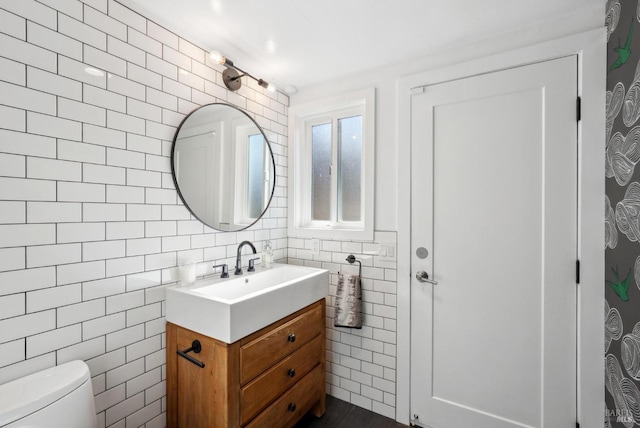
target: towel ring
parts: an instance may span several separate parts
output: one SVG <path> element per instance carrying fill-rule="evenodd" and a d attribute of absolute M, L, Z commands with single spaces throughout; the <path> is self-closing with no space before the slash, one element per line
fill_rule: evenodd
<path fill-rule="evenodd" d="M 362 276 L 362 265 L 360 260 L 356 259 L 354 255 L 352 254 L 346 258 L 347 263 L 353 264 L 354 262 L 358 262 L 359 266 L 359 273 L 360 279 Z"/>

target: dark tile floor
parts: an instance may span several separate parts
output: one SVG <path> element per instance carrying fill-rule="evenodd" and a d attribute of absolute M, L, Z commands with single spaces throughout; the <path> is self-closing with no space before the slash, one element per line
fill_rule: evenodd
<path fill-rule="evenodd" d="M 327 395 L 327 404 L 325 416 L 316 419 L 313 415 L 308 415 L 295 426 L 295 428 L 322 428 L 326 427 L 335 428 L 402 428 L 407 427 L 388 418 Z"/>

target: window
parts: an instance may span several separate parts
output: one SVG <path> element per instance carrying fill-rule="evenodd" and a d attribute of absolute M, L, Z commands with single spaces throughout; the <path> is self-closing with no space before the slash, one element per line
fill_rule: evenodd
<path fill-rule="evenodd" d="M 268 168 L 265 164 L 265 148 L 264 139 L 262 134 L 249 135 L 248 144 L 248 168 L 246 192 L 247 192 L 248 205 L 247 209 L 249 218 L 253 220 L 259 218 L 263 211 L 268 194 L 267 188 L 269 181 L 264 179 L 264 175 Z"/>
<path fill-rule="evenodd" d="M 373 240 L 373 234 L 374 102 L 374 90 L 370 89 L 314 103 L 290 107 L 291 150 L 289 154 L 289 236 L 302 237 L 327 237 L 336 236 L 336 231 L 340 231 L 340 239 Z"/>
<path fill-rule="evenodd" d="M 256 133 L 255 128 L 252 124 L 243 125 L 235 125 L 234 131 L 236 136 L 235 147 L 235 191 L 233 196 L 234 212 L 234 224 L 248 226 L 252 224 L 261 216 L 271 197 L 272 175 L 271 154 L 262 133 Z"/>

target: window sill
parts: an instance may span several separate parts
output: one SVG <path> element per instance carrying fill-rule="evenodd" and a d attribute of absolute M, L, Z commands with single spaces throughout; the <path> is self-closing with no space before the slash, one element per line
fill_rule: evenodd
<path fill-rule="evenodd" d="M 359 229 L 355 229 L 335 227 L 302 227 L 290 226 L 288 229 L 288 237 L 293 238 L 307 238 L 305 239 L 316 238 L 334 240 L 374 241 L 374 235 L 373 228 Z"/>

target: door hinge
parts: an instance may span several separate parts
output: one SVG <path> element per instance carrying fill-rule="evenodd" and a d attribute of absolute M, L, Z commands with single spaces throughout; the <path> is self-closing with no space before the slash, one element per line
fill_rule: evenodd
<path fill-rule="evenodd" d="M 579 284 L 580 284 L 580 261 L 578 260 L 576 260 L 576 283 Z"/>
<path fill-rule="evenodd" d="M 577 97 L 576 102 L 576 121 L 578 121 L 578 123 L 581 119 L 581 97 Z"/>
<path fill-rule="evenodd" d="M 578 422 L 576 422 L 576 428 L 580 428 L 580 423 Z"/>

